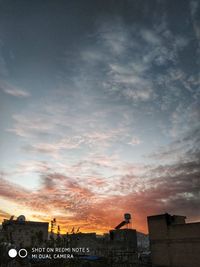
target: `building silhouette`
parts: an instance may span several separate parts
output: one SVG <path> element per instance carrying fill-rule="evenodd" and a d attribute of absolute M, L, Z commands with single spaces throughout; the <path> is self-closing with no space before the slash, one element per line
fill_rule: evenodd
<path fill-rule="evenodd" d="M 44 244 L 44 243 L 48 238 L 48 225 L 50 225 L 46 222 L 42 222 L 26 221 L 25 216 L 21 215 L 15 221 L 12 217 L 10 220 L 4 220 L 2 224 L 2 237 L 5 241 L 15 245 L 15 246 L 19 247 L 23 247 L 38 246 Z"/>
<path fill-rule="evenodd" d="M 148 223 L 151 255 L 152 261 L 152 266 L 159 267 L 195 267 L 200 266 L 200 222 L 194 223 L 185 223 L 186 216 L 171 215 L 167 213 L 159 215 L 151 216 L 147 217 Z"/>

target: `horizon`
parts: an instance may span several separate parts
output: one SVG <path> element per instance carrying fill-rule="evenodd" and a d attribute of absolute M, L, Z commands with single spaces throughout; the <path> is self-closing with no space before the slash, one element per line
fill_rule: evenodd
<path fill-rule="evenodd" d="M 115 227 L 111 227 L 107 232 L 95 232 L 94 230 L 92 231 L 81 231 L 81 228 L 77 227 L 79 228 L 76 229 L 73 225 L 71 229 L 66 227 L 64 229 L 60 228 L 60 232 L 61 235 L 72 234 L 81 234 L 94 233 L 97 235 L 104 236 L 102 235 L 108 234 L 110 230 L 116 230 Z M 135 232 L 145 235 L 149 235 L 148 228 L 147 226 L 147 232 L 142 232 L 133 227 L 133 225 L 132 221 L 127 225 L 129 226 L 123 226 L 119 229 L 121 230 L 126 229 L 132 229 L 137 231 Z M 25 215 L 26 221 L 27 222 L 46 223 L 48 223 L 48 233 L 51 233 L 51 222 L 54 219 L 51 219 L 51 221 L 39 221 L 34 220 L 34 221 L 27 219 Z M 187 217 L 183 215 L 177 214 L 173 214 L 173 216 L 184 216 L 186 221 L 185 223 L 187 224 L 200 223 L 196 221 L 191 221 L 187 222 Z M 54 231 L 53 229 L 53 234 L 57 235 L 57 229 L 58 225 L 60 227 L 60 226 L 56 221 L 56 225 Z M 148 215 L 147 218 L 150 217 L 158 216 L 167 214 L 169 213 L 163 213 L 165 214 L 160 214 Z M 1 227 L 4 221 L 8 221 L 12 218 L 4 218 L 1 222 L 0 220 L 0 225 Z M 17 221 L 17 220 L 19 216 L 14 216 L 11 221 Z M 72 229 L 74 229 L 75 232 L 72 232 Z M 78 230 L 77 233 L 75 230 Z M 148 224 L 147 221 L 146 223 Z"/>
<path fill-rule="evenodd" d="M 48 221 L 55 217 L 62 229 L 78 227 L 85 231 L 105 232 L 121 222 L 124 213 L 128 212 L 132 214 L 133 227 L 141 232 L 147 233 L 146 215 L 166 213 L 185 215 L 189 221 L 200 221 L 199 207 L 200 141 L 200 4 L 197 0 L 169 1 L 152 0 L 134 1 L 97 0 L 73 1 L 26 1 L 0 0 L 0 173 L 0 222 L 14 214 L 26 214 L 29 220 Z"/>

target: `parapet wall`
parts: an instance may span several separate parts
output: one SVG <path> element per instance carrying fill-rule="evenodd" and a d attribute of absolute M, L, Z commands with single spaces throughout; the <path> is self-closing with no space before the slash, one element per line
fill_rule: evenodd
<path fill-rule="evenodd" d="M 148 217 L 148 222 L 152 260 L 153 266 L 160 267 L 164 266 L 177 267 L 195 267 L 199 266 L 200 260 L 200 223 L 188 223 L 190 224 L 182 223 L 177 224 L 175 223 L 169 223 L 166 219 L 166 215 L 152 216 Z"/>

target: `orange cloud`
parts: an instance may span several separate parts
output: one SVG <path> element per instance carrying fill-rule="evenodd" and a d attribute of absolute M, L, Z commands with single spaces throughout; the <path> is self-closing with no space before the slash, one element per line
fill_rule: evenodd
<path fill-rule="evenodd" d="M 0 178 L 0 192 L 1 198 L 22 206 L 32 211 L 32 217 L 36 220 L 45 220 L 50 221 L 53 217 L 57 218 L 58 223 L 61 227 L 62 231 L 70 231 L 71 227 L 79 228 L 84 232 L 94 231 L 101 233 L 106 232 L 110 229 L 114 228 L 123 218 L 123 214 L 127 212 L 131 212 L 133 219 L 133 227 L 140 231 L 147 232 L 146 216 L 166 212 L 182 214 L 194 219 L 199 219 L 195 212 L 198 208 L 199 200 L 199 189 L 198 182 L 200 170 L 198 161 L 184 163 L 178 163 L 173 165 L 163 166 L 159 166 L 148 172 L 144 178 L 135 176 L 130 174 L 119 177 L 115 180 L 103 179 L 92 177 L 85 181 L 79 177 L 72 178 L 62 174 L 56 173 L 43 174 L 41 177 L 41 187 L 36 191 L 26 190 L 22 187 L 9 182 L 4 178 Z M 153 174 L 155 178 L 151 178 Z M 0 216 L 3 217 L 4 213 Z"/>

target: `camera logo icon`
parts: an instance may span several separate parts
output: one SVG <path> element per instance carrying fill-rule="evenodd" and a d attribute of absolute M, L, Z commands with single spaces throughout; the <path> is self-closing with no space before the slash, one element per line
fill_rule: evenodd
<path fill-rule="evenodd" d="M 8 252 L 9 257 L 11 258 L 15 258 L 17 255 L 17 250 L 15 249 L 10 249 Z"/>
<path fill-rule="evenodd" d="M 17 252 L 17 250 L 13 248 L 9 250 L 8 253 L 9 257 L 11 258 L 15 258 L 17 255 L 17 253 L 20 258 L 25 258 L 28 254 L 27 250 L 23 248 L 21 249 Z"/>

